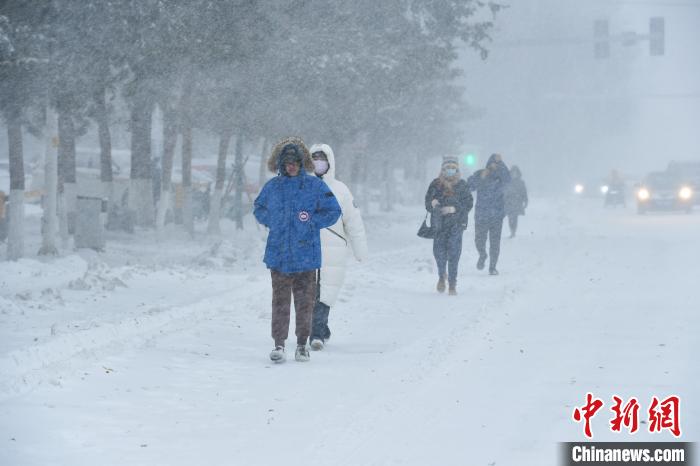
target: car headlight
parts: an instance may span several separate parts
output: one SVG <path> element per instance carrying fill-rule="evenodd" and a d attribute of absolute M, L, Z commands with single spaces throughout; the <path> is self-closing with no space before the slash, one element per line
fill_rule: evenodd
<path fill-rule="evenodd" d="M 645 188 L 641 188 L 637 193 L 638 198 L 643 201 L 646 200 L 648 200 L 650 197 L 650 192 Z"/>
<path fill-rule="evenodd" d="M 687 200 L 691 198 L 693 194 L 691 188 L 687 187 L 682 187 L 679 192 L 678 195 L 682 200 Z"/>
<path fill-rule="evenodd" d="M 602 195 L 603 194 L 607 194 L 608 190 L 609 192 L 609 187 L 606 185 L 604 185 L 600 187 Z"/>
<path fill-rule="evenodd" d="M 574 189 L 577 194 L 581 194 L 584 190 L 584 186 L 581 184 L 576 184 Z"/>

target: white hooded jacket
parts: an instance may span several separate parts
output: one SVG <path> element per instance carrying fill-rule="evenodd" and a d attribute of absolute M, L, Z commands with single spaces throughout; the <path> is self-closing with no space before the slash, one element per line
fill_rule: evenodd
<path fill-rule="evenodd" d="M 329 164 L 329 168 L 323 179 L 334 194 L 341 208 L 342 213 L 341 217 L 336 224 L 321 231 L 322 267 L 320 271 L 320 301 L 329 306 L 333 306 L 338 296 L 344 280 L 347 266 L 347 258 L 351 249 L 358 262 L 364 260 L 367 255 L 367 244 L 364 225 L 361 217 L 360 210 L 356 207 L 352 194 L 345 184 L 335 178 L 335 160 L 333 150 L 327 144 L 317 144 L 310 147 L 310 153 L 321 152 L 325 153 Z"/>

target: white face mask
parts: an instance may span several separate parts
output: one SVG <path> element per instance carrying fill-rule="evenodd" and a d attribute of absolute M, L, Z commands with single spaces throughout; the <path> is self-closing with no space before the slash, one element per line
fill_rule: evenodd
<path fill-rule="evenodd" d="M 313 160 L 314 170 L 315 174 L 318 175 L 322 175 L 326 174 L 329 168 L 329 164 L 327 161 L 323 160 Z"/>
<path fill-rule="evenodd" d="M 449 177 L 455 176 L 457 173 L 457 169 L 453 168 L 445 168 L 444 171 L 445 175 Z"/>

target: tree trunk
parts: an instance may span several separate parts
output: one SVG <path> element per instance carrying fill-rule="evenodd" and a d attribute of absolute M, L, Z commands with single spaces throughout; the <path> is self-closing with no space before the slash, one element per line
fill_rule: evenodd
<path fill-rule="evenodd" d="M 215 188 L 211 196 L 208 223 L 208 234 L 213 235 L 221 235 L 220 224 L 220 214 L 226 175 L 226 161 L 231 135 L 230 131 L 224 130 L 220 136 Z"/>
<path fill-rule="evenodd" d="M 243 146 L 243 137 L 240 131 L 236 138 L 236 142 L 235 165 L 234 169 L 235 175 L 235 190 L 234 207 L 236 228 L 239 230 L 243 229 L 242 197 L 244 186 Z M 301 169 L 303 170 L 303 164 Z"/>
<path fill-rule="evenodd" d="M 194 79 L 193 72 L 190 71 L 184 79 L 184 85 L 179 109 L 182 139 L 182 194 L 183 198 L 182 213 L 183 225 L 191 238 L 194 238 L 193 192 L 192 191 L 191 172 L 192 150 L 193 140 L 191 112 L 191 99 L 194 88 Z"/>
<path fill-rule="evenodd" d="M 107 108 L 106 103 L 106 90 L 103 88 L 94 95 L 95 109 L 95 118 L 98 129 L 98 135 L 100 147 L 100 177 L 103 188 L 103 195 L 108 201 L 108 211 L 112 211 L 117 202 L 114 186 L 112 164 L 112 147 Z"/>
<path fill-rule="evenodd" d="M 77 208 L 77 187 L 75 141 L 75 131 L 73 119 L 68 108 L 67 104 L 63 103 L 58 105 L 58 136 L 59 140 L 58 151 L 58 181 L 61 200 L 60 205 L 62 209 L 59 218 L 61 235 L 63 244 L 67 247 L 70 235 L 74 234 Z"/>
<path fill-rule="evenodd" d="M 172 178 L 173 161 L 177 139 L 177 114 L 174 108 L 166 103 L 162 107 L 163 121 L 163 151 L 161 161 L 162 168 L 161 177 L 161 190 L 156 219 L 156 225 L 158 230 L 162 230 L 165 224 L 166 216 L 168 210 L 171 204 Z"/>
<path fill-rule="evenodd" d="M 428 182 L 427 163 L 425 156 L 420 153 L 415 156 L 415 179 L 414 183 L 419 187 L 416 191 L 419 195 L 415 197 L 415 202 L 421 202 L 423 198 L 423 194 L 427 187 Z"/>
<path fill-rule="evenodd" d="M 364 214 L 369 214 L 369 198 L 367 189 L 366 172 L 366 167 L 363 166 L 364 153 L 357 152 L 352 155 L 350 163 L 350 181 L 355 199 Z"/>
<path fill-rule="evenodd" d="M 381 210 L 385 212 L 391 211 L 393 209 L 392 200 L 392 186 L 394 182 L 393 179 L 393 171 L 388 157 L 384 157 L 382 164 L 382 191 L 380 205 Z"/>
<path fill-rule="evenodd" d="M 134 103 L 131 113 L 131 166 L 129 196 L 129 208 L 135 211 L 137 225 L 145 227 L 154 226 L 155 216 L 153 193 L 151 147 L 151 121 L 153 108 L 151 104 L 142 98 Z"/>
<path fill-rule="evenodd" d="M 7 123 L 8 137 L 10 180 L 10 203 L 8 215 L 8 233 L 7 256 L 8 260 L 17 260 L 24 256 L 24 230 L 23 226 L 24 216 L 24 193 L 25 187 L 22 138 L 20 118 L 20 111 L 16 109 L 9 116 Z"/>
<path fill-rule="evenodd" d="M 262 189 L 267 180 L 267 139 L 263 138 L 262 143 L 260 159 L 259 167 L 259 171 L 258 192 Z"/>
<path fill-rule="evenodd" d="M 42 245 L 39 251 L 39 255 L 55 255 L 58 253 L 56 245 L 56 240 L 58 229 L 57 206 L 57 177 L 58 155 L 56 149 L 58 141 L 56 115 L 49 106 L 46 111 L 46 123 L 44 165 L 44 175 L 45 195 L 43 201 L 42 236 Z"/>
<path fill-rule="evenodd" d="M 194 237 L 194 221 L 192 199 L 191 162 L 192 160 L 192 128 L 187 124 L 182 130 L 182 181 L 183 203 L 182 207 L 183 225 L 191 237 Z"/>

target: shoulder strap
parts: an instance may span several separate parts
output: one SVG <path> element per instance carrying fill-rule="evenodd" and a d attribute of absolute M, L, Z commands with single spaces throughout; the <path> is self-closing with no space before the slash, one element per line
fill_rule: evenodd
<path fill-rule="evenodd" d="M 344 241 L 346 245 L 348 244 L 347 239 L 329 227 L 327 227 L 326 230 L 327 230 L 336 236 L 340 238 Z"/>

